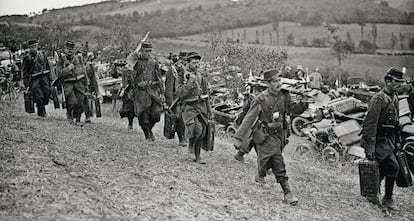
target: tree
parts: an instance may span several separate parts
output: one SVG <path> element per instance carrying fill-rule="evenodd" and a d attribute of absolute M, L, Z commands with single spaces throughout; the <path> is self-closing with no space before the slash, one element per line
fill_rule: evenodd
<path fill-rule="evenodd" d="M 287 45 L 290 46 L 294 46 L 295 45 L 294 41 L 294 37 L 293 33 L 289 33 L 287 37 Z"/>
<path fill-rule="evenodd" d="M 396 35 L 392 32 L 391 41 L 391 48 L 393 51 L 398 42 L 398 39 Z"/>
<path fill-rule="evenodd" d="M 364 27 L 366 23 L 367 17 L 366 13 L 360 9 L 357 9 L 356 12 L 356 20 L 361 29 L 361 40 L 364 40 Z"/>
<path fill-rule="evenodd" d="M 371 32 L 373 40 L 373 44 L 376 45 L 378 35 L 377 31 L 377 27 L 375 23 L 372 24 L 372 28 Z"/>

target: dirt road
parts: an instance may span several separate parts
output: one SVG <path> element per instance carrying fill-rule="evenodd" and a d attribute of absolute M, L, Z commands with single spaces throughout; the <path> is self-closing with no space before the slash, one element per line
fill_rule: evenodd
<path fill-rule="evenodd" d="M 292 207 L 282 203 L 282 191 L 273 176 L 266 177 L 267 184 L 261 187 L 253 181 L 256 170 L 256 157 L 254 153 L 247 155 L 245 164 L 232 159 L 235 152 L 228 139 L 218 138 L 215 152 L 201 153 L 208 165 L 200 165 L 186 160 L 186 148 L 177 148 L 178 140 L 168 140 L 162 137 L 162 123 L 158 124 L 155 131 L 157 139 L 155 143 L 146 142 L 141 131 L 137 129 L 137 121 L 133 132 L 126 129 L 127 121 L 111 113 L 107 105 L 103 105 L 104 119 L 93 119 L 93 124 L 80 127 L 69 125 L 64 119 L 64 111 L 48 108 L 48 117 L 44 119 L 23 113 L 22 104 L 14 105 L 3 104 L 0 109 L 0 220 L 213 220 L 396 220 L 414 220 L 414 188 L 395 188 L 395 199 L 403 211 L 388 216 L 372 205 L 359 195 L 359 187 L 356 166 L 333 168 L 318 160 L 316 156 L 299 156 L 294 154 L 294 144 L 303 141 L 295 137 L 285 151 L 285 158 L 293 192 L 301 200 L 298 206 Z"/>

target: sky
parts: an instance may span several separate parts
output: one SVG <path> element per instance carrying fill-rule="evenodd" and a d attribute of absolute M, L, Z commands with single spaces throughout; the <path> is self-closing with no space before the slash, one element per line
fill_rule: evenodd
<path fill-rule="evenodd" d="M 96 2 L 100 2 L 103 0 L 0 0 L 0 16 L 4 15 L 19 14 L 28 14 L 28 16 L 30 12 L 36 12 L 41 11 L 45 8 L 49 9 L 56 8 L 54 9 L 61 8 L 71 6 L 77 6 Z"/>

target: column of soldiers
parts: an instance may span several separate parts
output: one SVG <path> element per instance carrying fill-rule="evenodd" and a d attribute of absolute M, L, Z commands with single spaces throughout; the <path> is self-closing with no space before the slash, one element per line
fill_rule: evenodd
<path fill-rule="evenodd" d="M 208 98 L 208 81 L 198 70 L 200 64 L 201 56 L 195 52 L 182 53 L 166 73 L 165 85 L 161 77 L 159 63 L 151 56 L 152 44 L 148 42 L 143 42 L 141 50 L 133 55 L 136 60 L 133 70 L 126 68 L 126 62 L 117 65 L 116 70 L 121 74 L 124 87 L 123 93 L 125 110 L 125 115 L 129 122 L 129 129 L 132 129 L 133 118 L 137 117 L 146 140 L 154 141 L 155 137 L 152 131 L 155 124 L 159 122 L 163 108 L 170 108 L 177 116 L 177 133 L 180 146 L 188 146 L 189 156 L 197 163 L 204 164 L 201 158 L 201 150 L 205 145 L 207 133 L 207 122 L 212 116 Z M 292 109 L 292 104 L 289 92 L 283 90 L 281 86 L 281 71 L 273 69 L 262 72 L 267 89 L 261 88 L 256 96 L 249 98 L 242 117 L 236 122 L 239 126 L 233 141 L 234 146 L 240 151 L 234 157 L 238 160 L 243 160 L 243 155 L 247 153 L 255 146 L 257 154 L 257 173 L 254 181 L 264 184 L 267 171 L 271 169 L 284 194 L 284 202 L 295 206 L 299 200 L 291 193 L 282 152 L 288 141 L 288 119 Z M 385 195 L 381 203 L 377 197 L 372 197 L 368 200 L 378 205 L 382 205 L 391 210 L 398 210 L 392 198 L 394 183 L 400 169 L 393 150 L 399 147 L 400 141 L 398 135 L 398 100 L 395 93 L 403 80 L 403 74 L 399 69 L 391 68 L 384 77 L 385 85 L 384 89 L 373 97 L 370 102 L 368 112 L 363 124 L 361 145 L 365 148 L 367 159 L 378 161 L 381 180 L 385 179 Z M 92 64 L 84 62 L 82 56 L 75 53 L 75 43 L 68 41 L 65 45 L 65 51 L 59 55 L 59 60 L 57 64 L 57 75 L 63 87 L 67 111 L 66 116 L 69 123 L 78 123 L 87 103 L 87 94 L 97 94 L 98 92 Z M 29 41 L 30 51 L 23 60 L 23 73 L 25 86 L 32 90 L 38 110 L 38 115 L 44 117 L 46 113 L 44 106 L 48 103 L 51 80 L 48 61 L 40 51 L 36 50 L 37 46 L 37 41 Z M 246 147 L 240 148 L 246 139 L 251 137 Z M 86 116 L 88 121 L 90 116 L 88 110 Z M 389 130 L 390 126 L 395 129 Z"/>

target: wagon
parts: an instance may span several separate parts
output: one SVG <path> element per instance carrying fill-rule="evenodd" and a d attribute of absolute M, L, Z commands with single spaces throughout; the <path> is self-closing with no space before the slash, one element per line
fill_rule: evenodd
<path fill-rule="evenodd" d="M 237 117 L 242 110 L 243 105 L 234 105 L 227 103 L 219 103 L 217 104 L 212 105 L 212 112 L 217 123 L 222 127 L 218 128 L 218 130 L 230 136 L 232 136 L 236 131 L 238 126 L 234 123 Z"/>

